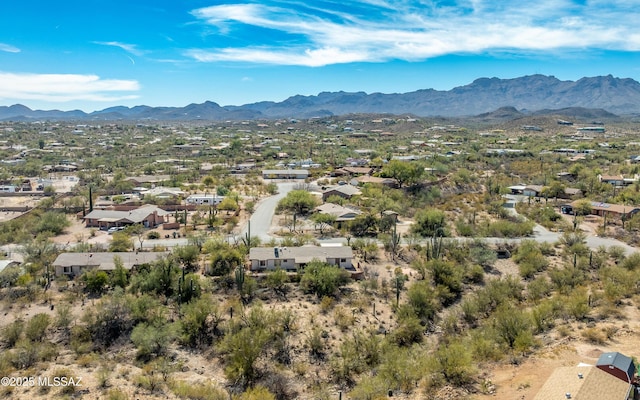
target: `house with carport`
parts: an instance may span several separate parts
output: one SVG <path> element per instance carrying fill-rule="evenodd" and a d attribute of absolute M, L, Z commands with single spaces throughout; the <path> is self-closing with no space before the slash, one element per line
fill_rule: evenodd
<path fill-rule="evenodd" d="M 116 259 L 119 258 L 123 266 L 126 270 L 130 270 L 141 265 L 150 264 L 168 256 L 170 252 L 117 252 L 61 253 L 52 264 L 56 276 L 61 276 L 65 275 L 71 277 L 78 276 L 88 270 L 96 269 L 103 271 L 113 271 L 116 267 Z"/>
<path fill-rule="evenodd" d="M 347 246 L 328 247 L 320 246 L 302 246 L 300 247 L 254 247 L 250 249 L 249 259 L 250 263 L 250 270 L 257 272 L 279 268 L 289 271 L 297 271 L 304 268 L 308 263 L 315 260 L 338 266 L 345 269 L 353 269 L 353 251 L 351 247 Z"/>
<path fill-rule="evenodd" d="M 147 205 L 127 211 L 114 210 L 110 209 L 95 209 L 83 217 L 86 227 L 94 227 L 103 230 L 107 230 L 113 227 L 122 227 L 137 224 L 141 224 L 147 228 L 153 228 L 169 221 L 170 212 L 164 210 L 154 205 Z"/>

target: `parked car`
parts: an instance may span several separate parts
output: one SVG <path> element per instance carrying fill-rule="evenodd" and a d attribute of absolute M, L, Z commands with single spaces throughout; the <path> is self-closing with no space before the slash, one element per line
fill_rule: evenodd
<path fill-rule="evenodd" d="M 120 227 L 112 227 L 107 230 L 107 233 L 110 234 L 114 233 L 118 231 L 126 229 L 126 227 L 122 226 Z"/>

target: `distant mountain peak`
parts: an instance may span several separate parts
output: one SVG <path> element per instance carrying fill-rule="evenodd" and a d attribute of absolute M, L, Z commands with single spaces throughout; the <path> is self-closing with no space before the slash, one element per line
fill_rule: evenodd
<path fill-rule="evenodd" d="M 188 120 L 194 119 L 209 120 L 232 120 L 319 116 L 374 113 L 451 117 L 487 115 L 516 115 L 524 110 L 531 113 L 540 110 L 567 109 L 599 109 L 616 114 L 640 114 L 640 83 L 630 78 L 616 78 L 611 75 L 582 78 L 576 81 L 563 81 L 553 76 L 535 74 L 516 78 L 504 79 L 493 77 L 484 77 L 476 79 L 468 85 L 459 86 L 447 91 L 422 89 L 407 93 L 396 93 L 390 94 L 340 91 L 336 92 L 321 92 L 317 95 L 294 95 L 280 102 L 265 101 L 239 106 L 222 106 L 212 101 L 190 104 L 184 107 L 116 106 L 87 114 L 81 111 L 33 110 L 21 104 L 0 107 L 0 120 L 74 119 L 109 120 L 117 119 Z"/>

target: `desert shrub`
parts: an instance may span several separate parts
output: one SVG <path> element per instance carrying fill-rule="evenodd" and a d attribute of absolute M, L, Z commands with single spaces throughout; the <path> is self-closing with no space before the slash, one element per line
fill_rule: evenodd
<path fill-rule="evenodd" d="M 636 252 L 634 252 L 634 253 L 626 257 L 620 264 L 622 267 L 630 271 L 634 271 L 637 270 L 640 265 L 640 253 Z"/>
<path fill-rule="evenodd" d="M 45 342 L 34 342 L 23 339 L 16 343 L 15 349 L 12 350 L 10 357 L 11 364 L 18 369 L 26 369 L 31 367 L 40 361 L 47 361 L 57 356 L 58 351 L 55 345 Z"/>
<path fill-rule="evenodd" d="M 464 277 L 464 281 L 467 283 L 480 284 L 484 282 L 484 278 L 485 272 L 482 266 L 478 265 L 479 264 L 475 264 L 468 267 L 465 272 Z"/>
<path fill-rule="evenodd" d="M 145 360 L 162 355 L 166 352 L 168 346 L 174 335 L 173 334 L 172 325 L 164 324 L 151 325 L 144 322 L 136 325 L 131 334 L 131 339 L 138 350 L 137 354 L 138 358 Z"/>
<path fill-rule="evenodd" d="M 140 269 L 137 273 L 132 276 L 130 287 L 131 291 L 135 293 L 146 293 L 160 295 L 167 297 L 174 295 L 177 288 L 177 282 L 181 274 L 181 270 L 176 260 L 170 257 L 157 261 L 147 267 Z"/>
<path fill-rule="evenodd" d="M 409 314 L 399 318 L 397 327 L 391 332 L 391 342 L 401 346 L 410 346 L 414 343 L 417 343 L 422 341 L 425 329 L 424 329 L 419 318 L 408 313 Z"/>
<path fill-rule="evenodd" d="M 381 399 L 386 397 L 389 389 L 389 382 L 380 376 L 364 376 L 348 394 L 349 399 L 358 400 Z"/>
<path fill-rule="evenodd" d="M 227 400 L 228 396 L 224 390 L 208 382 L 202 382 L 172 381 L 170 384 L 170 388 L 174 395 L 180 399 L 197 400 Z"/>
<path fill-rule="evenodd" d="M 513 254 L 513 259 L 517 264 L 527 263 L 532 265 L 535 271 L 540 271 L 547 267 L 548 263 L 541 250 L 537 242 L 533 240 L 523 240 Z"/>
<path fill-rule="evenodd" d="M 430 283 L 426 281 L 416 281 L 409 289 L 407 293 L 408 304 L 413 312 L 413 314 L 421 320 L 423 324 L 433 320 L 440 308 L 440 304 L 437 297 L 439 295 L 433 289 Z"/>
<path fill-rule="evenodd" d="M 472 355 L 473 360 L 477 362 L 498 361 L 503 358 L 505 354 L 503 350 L 496 340 L 491 329 L 478 329 L 472 331 L 470 337 L 468 345 Z"/>
<path fill-rule="evenodd" d="M 49 315 L 42 313 L 40 313 L 33 316 L 32 318 L 27 324 L 25 328 L 25 337 L 32 341 L 42 341 L 51 322 L 51 319 Z"/>
<path fill-rule="evenodd" d="M 449 233 L 447 229 L 446 216 L 443 211 L 436 209 L 429 209 L 427 210 L 419 211 L 414 218 L 415 221 L 411 228 L 412 232 L 420 235 L 424 237 L 445 236 L 449 236 Z"/>
<path fill-rule="evenodd" d="M 105 289 L 105 287 L 109 280 L 107 272 L 95 269 L 87 271 L 82 275 L 81 279 L 85 284 L 87 291 L 92 294 L 98 294 L 102 293 Z"/>
<path fill-rule="evenodd" d="M 328 336 L 328 332 L 324 331 L 318 326 L 314 326 L 308 333 L 305 337 L 304 346 L 308 349 L 310 354 L 312 358 L 317 359 L 321 359 L 324 357 L 327 344 L 326 339 Z"/>
<path fill-rule="evenodd" d="M 187 304 L 181 306 L 182 317 L 179 322 L 179 331 L 181 341 L 186 345 L 193 347 L 205 346 L 211 344 L 216 336 L 221 335 L 218 326 L 222 319 L 222 315 L 218 306 L 210 296 L 204 296 Z"/>
<path fill-rule="evenodd" d="M 159 232 L 155 231 L 151 231 L 147 233 L 147 238 L 152 240 L 157 239 L 159 239 L 161 236 Z"/>
<path fill-rule="evenodd" d="M 575 287 L 583 283 L 585 279 L 585 275 L 580 269 L 570 266 L 566 266 L 563 268 L 550 270 L 548 273 L 551 281 L 555 287 L 560 293 L 567 294 Z"/>
<path fill-rule="evenodd" d="M 582 320 L 586 318 L 590 310 L 589 303 L 589 296 L 586 289 L 582 288 L 577 288 L 579 289 L 574 290 L 565 302 L 566 311 L 567 311 L 569 315 L 573 317 L 577 320 Z"/>
<path fill-rule="evenodd" d="M 303 290 L 308 293 L 315 293 L 320 299 L 324 296 L 335 296 L 337 290 L 348 282 L 350 278 L 349 273 L 345 270 L 337 266 L 331 265 L 315 260 L 307 264 L 300 281 L 300 285 Z"/>
<path fill-rule="evenodd" d="M 531 334 L 532 325 L 529 315 L 522 310 L 510 305 L 504 305 L 497 309 L 492 318 L 492 325 L 499 339 L 503 341 L 508 347 L 513 348 L 518 344 L 528 339 Z"/>
<path fill-rule="evenodd" d="M 74 321 L 74 317 L 72 313 L 71 308 L 68 304 L 61 304 L 56 307 L 56 317 L 54 322 L 54 326 L 61 329 L 68 330 L 70 324 Z"/>
<path fill-rule="evenodd" d="M 437 259 L 435 259 L 428 262 L 428 267 L 430 271 L 433 282 L 435 284 L 438 297 L 443 305 L 447 305 L 450 304 L 458 298 L 462 290 L 462 270 L 453 263 Z"/>
<path fill-rule="evenodd" d="M 545 332 L 550 329 L 554 326 L 554 321 L 557 316 L 556 310 L 552 301 L 546 301 L 541 303 L 535 307 L 531 311 L 531 319 L 533 323 L 535 332 L 537 334 Z"/>
<path fill-rule="evenodd" d="M 487 243 L 483 241 L 477 240 L 472 243 L 470 247 L 469 254 L 470 257 L 473 262 L 485 268 L 489 268 L 493 266 L 497 259 L 497 255 L 495 251 L 489 247 Z"/>
<path fill-rule="evenodd" d="M 121 389 L 117 388 L 112 388 L 114 389 L 110 389 L 107 393 L 107 400 L 129 400 L 129 396 Z"/>
<path fill-rule="evenodd" d="M 266 280 L 266 286 L 273 290 L 276 295 L 286 298 L 288 290 L 287 283 L 289 280 L 286 272 L 280 268 L 276 268 L 276 269 L 267 273 Z"/>
<path fill-rule="evenodd" d="M 607 337 L 605 333 L 601 330 L 594 327 L 592 328 L 587 328 L 581 331 L 581 336 L 586 340 L 593 344 L 601 345 L 606 344 Z"/>
<path fill-rule="evenodd" d="M 532 221 L 522 220 L 514 222 L 509 220 L 499 220 L 491 223 L 484 228 L 483 236 L 491 237 L 510 238 L 530 236 L 533 232 L 533 229 L 535 225 Z"/>
<path fill-rule="evenodd" d="M 17 343 L 21 336 L 24 329 L 24 321 L 21 319 L 16 319 L 11 323 L 6 326 L 3 331 L 3 339 L 6 344 L 9 348 L 13 347 Z"/>
<path fill-rule="evenodd" d="M 627 298 L 635 294 L 638 280 L 634 271 L 626 269 L 622 267 L 614 266 L 600 269 L 599 275 L 604 287 L 604 291 L 605 297 L 610 303 L 618 305 L 623 298 Z"/>
<path fill-rule="evenodd" d="M 4 269 L 0 273 L 0 287 L 8 287 L 15 286 L 17 282 L 19 277 L 22 273 L 22 267 L 18 265 L 12 265 L 14 266 L 9 266 Z"/>
<path fill-rule="evenodd" d="M 356 318 L 353 312 L 341 305 L 335 307 L 333 313 L 334 320 L 336 325 L 344 332 L 345 332 L 355 324 Z"/>
<path fill-rule="evenodd" d="M 82 325 L 76 325 L 70 328 L 70 346 L 73 351 L 78 355 L 90 353 L 93 344 L 92 342 L 91 333 L 87 327 Z"/>
<path fill-rule="evenodd" d="M 211 257 L 209 266 L 206 270 L 206 274 L 214 276 L 223 276 L 228 274 L 233 270 L 240 265 L 243 265 L 244 261 L 243 257 L 240 252 L 229 247 L 225 247 L 216 251 Z"/>
<path fill-rule="evenodd" d="M 476 292 L 476 300 L 478 307 L 478 312 L 482 315 L 488 315 L 499 306 L 505 303 L 511 302 L 514 300 L 522 300 L 523 286 L 519 280 L 513 276 L 508 276 L 505 278 L 492 280 L 487 283 L 484 288 Z"/>
<path fill-rule="evenodd" d="M 254 387 L 250 388 L 239 396 L 235 397 L 234 400 L 276 400 L 276 396 L 266 388 L 259 385 Z"/>
<path fill-rule="evenodd" d="M 527 297 L 532 300 L 537 301 L 542 299 L 548 296 L 551 291 L 551 283 L 543 276 L 539 276 L 528 283 L 527 288 Z"/>
<path fill-rule="evenodd" d="M 378 375 L 386 384 L 388 389 L 408 393 L 414 390 L 419 381 L 430 372 L 428 370 L 429 358 L 420 344 L 415 346 L 407 347 L 386 346 L 381 356 L 381 362 L 376 369 Z"/>
<path fill-rule="evenodd" d="M 127 298 L 130 311 L 130 315 L 133 323 L 137 324 L 141 322 L 146 322 L 150 323 L 161 322 L 165 320 L 166 309 L 160 300 L 157 296 L 153 296 L 147 293 L 135 297 L 131 296 Z"/>
<path fill-rule="evenodd" d="M 461 302 L 460 307 L 462 312 L 462 316 L 465 322 L 469 324 L 474 324 L 479 318 L 479 309 L 478 304 L 476 298 L 470 297 L 465 299 Z"/>
<path fill-rule="evenodd" d="M 122 335 L 128 335 L 134 325 L 130 315 L 130 305 L 126 297 L 120 288 L 116 288 L 110 296 L 105 297 L 92 308 L 88 309 L 82 317 L 90 334 L 94 344 L 99 347 L 107 347 L 110 345 Z"/>
<path fill-rule="evenodd" d="M 621 246 L 615 245 L 608 247 L 607 252 L 613 261 L 617 264 L 623 261 L 626 256 L 626 250 Z"/>
<path fill-rule="evenodd" d="M 473 369 L 471 353 L 466 345 L 461 342 L 452 342 L 445 344 L 441 344 L 438 348 L 434 356 L 436 364 L 436 371 L 442 374 L 446 382 L 459 386 L 469 383 L 472 378 Z"/>
<path fill-rule="evenodd" d="M 267 346 L 272 339 L 272 335 L 265 325 L 271 326 L 274 322 L 272 316 L 261 315 L 268 318 L 263 321 L 246 321 L 247 326 L 225 336 L 219 347 L 225 356 L 225 375 L 229 379 L 248 384 L 252 383 L 256 377 L 257 373 L 256 362 L 261 355 L 266 351 Z"/>

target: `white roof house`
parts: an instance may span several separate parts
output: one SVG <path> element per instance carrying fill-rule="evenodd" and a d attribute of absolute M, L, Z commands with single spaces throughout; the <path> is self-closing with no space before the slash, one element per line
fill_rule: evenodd
<path fill-rule="evenodd" d="M 79 275 L 87 269 L 97 269 L 105 271 L 110 271 L 115 269 L 115 257 L 119 257 L 122 262 L 125 269 L 130 270 L 137 266 L 151 263 L 166 257 L 170 252 L 106 252 L 84 253 L 61 253 L 52 264 L 55 269 L 56 275 Z"/>
<path fill-rule="evenodd" d="M 87 227 L 97 227 L 101 229 L 137 224 L 142 224 L 146 227 L 153 227 L 166 222 L 166 217 L 172 214 L 154 205 L 147 205 L 129 211 L 107 210 L 95 209 L 88 214 L 83 218 Z"/>
<path fill-rule="evenodd" d="M 255 247 L 250 249 L 249 257 L 252 271 L 268 270 L 272 270 L 278 267 L 287 270 L 297 270 L 304 267 L 309 262 L 316 260 L 348 269 L 352 268 L 353 253 L 352 248 L 347 246 L 335 247 L 303 246 L 301 247 Z"/>
<path fill-rule="evenodd" d="M 341 206 L 337 204 L 331 203 L 325 203 L 315 208 L 314 211 L 323 214 L 328 214 L 336 216 L 336 222 L 352 220 L 358 215 L 362 213 L 360 210 L 355 209 Z"/>

